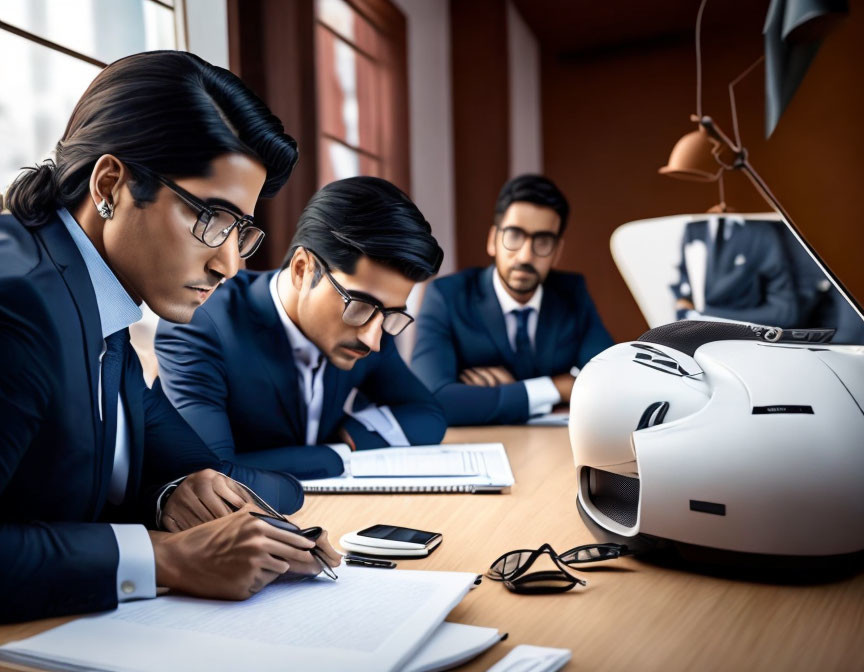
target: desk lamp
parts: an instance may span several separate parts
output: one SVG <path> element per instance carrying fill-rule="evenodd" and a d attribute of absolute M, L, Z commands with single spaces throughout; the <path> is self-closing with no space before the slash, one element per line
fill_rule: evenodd
<path fill-rule="evenodd" d="M 728 85 L 734 135 L 734 140 L 725 133 L 712 118 L 702 113 L 701 23 L 707 0 L 702 0 L 697 16 L 695 33 L 697 76 L 697 113 L 690 116 L 691 121 L 697 123 L 697 129 L 683 136 L 674 146 L 666 166 L 659 169 L 660 174 L 684 180 L 719 183 L 721 202 L 718 209 L 725 210 L 722 176 L 726 170 L 739 170 L 745 173 L 760 194 L 783 218 L 795 238 L 804 248 L 841 295 L 853 308 L 860 318 L 864 321 L 864 310 L 803 237 L 787 211 L 749 161 L 748 153 L 741 140 L 738 125 L 734 87 L 765 59 L 760 57 Z"/>

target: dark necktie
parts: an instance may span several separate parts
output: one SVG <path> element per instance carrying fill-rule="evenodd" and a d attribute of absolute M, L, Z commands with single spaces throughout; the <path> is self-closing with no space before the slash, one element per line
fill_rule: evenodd
<path fill-rule="evenodd" d="M 528 318 L 533 311 L 532 307 L 523 309 L 511 311 L 516 316 L 517 326 L 515 340 L 515 359 L 513 369 L 513 373 L 517 380 L 524 380 L 533 377 L 535 373 L 535 368 L 534 353 L 532 348 L 528 330 Z"/>
<path fill-rule="evenodd" d="M 102 378 L 102 404 L 104 459 L 109 460 L 113 466 L 117 430 L 118 398 L 123 369 L 124 357 L 126 347 L 129 341 L 129 331 L 124 328 L 105 338 L 106 350 L 102 358 L 101 372 Z"/>
<path fill-rule="evenodd" d="M 728 224 L 722 216 L 718 221 L 717 231 L 714 250 L 714 254 L 715 260 L 719 260 L 721 253 L 726 241 L 726 236 L 725 231 Z"/>

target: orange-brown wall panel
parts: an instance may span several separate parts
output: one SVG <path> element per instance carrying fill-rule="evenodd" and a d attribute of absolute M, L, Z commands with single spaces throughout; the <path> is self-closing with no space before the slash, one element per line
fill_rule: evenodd
<path fill-rule="evenodd" d="M 718 201 L 716 185 L 677 181 L 657 174 L 677 138 L 695 127 L 687 118 L 695 109 L 695 71 L 692 39 L 562 60 L 545 55 L 542 68 L 544 159 L 546 172 L 567 193 L 573 212 L 562 266 L 583 272 L 604 320 L 617 340 L 635 338 L 646 326 L 610 255 L 609 238 L 616 227 L 634 219 L 703 211 Z M 857 198 L 864 175 L 864 89 L 860 84 L 864 70 L 864 12 L 851 15 L 823 46 L 805 80 L 770 140 L 764 140 L 764 94 L 762 69 L 757 69 L 736 88 L 740 128 L 752 161 L 810 241 L 860 301 L 864 296 L 864 232 Z M 763 52 L 759 26 L 749 26 L 746 34 L 723 33 L 705 36 L 704 112 L 713 116 L 728 133 L 733 132 L 726 85 Z M 726 178 L 726 201 L 740 212 L 769 209 L 743 175 L 733 173 Z"/>

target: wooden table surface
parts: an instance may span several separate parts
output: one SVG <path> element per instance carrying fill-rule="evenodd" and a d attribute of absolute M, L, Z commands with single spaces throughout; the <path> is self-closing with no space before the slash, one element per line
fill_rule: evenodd
<path fill-rule="evenodd" d="M 499 628 L 510 637 L 462 669 L 484 671 L 518 644 L 571 648 L 574 657 L 566 670 L 674 671 L 695 670 L 864 670 L 864 573 L 837 581 L 807 585 L 780 585 L 709 576 L 625 558 L 609 563 L 610 569 L 585 573 L 590 585 L 560 595 L 524 596 L 509 593 L 504 587 L 487 579 L 450 613 L 449 621 Z M 559 552 L 593 540 L 580 519 L 575 506 L 576 478 L 565 428 L 496 427 L 451 429 L 446 441 L 504 442 L 517 481 L 509 495 L 310 495 L 297 521 L 325 526 L 335 541 L 344 533 L 380 522 L 442 532 L 445 540 L 429 558 L 399 562 L 399 568 L 484 572 L 501 553 L 518 548 L 534 548 L 547 541 Z M 0 627 L 0 643 L 26 637 L 69 620 L 65 618 Z"/>

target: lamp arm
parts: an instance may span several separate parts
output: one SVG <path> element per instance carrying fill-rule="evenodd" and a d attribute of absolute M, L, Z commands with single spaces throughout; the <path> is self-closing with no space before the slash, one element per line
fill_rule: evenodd
<path fill-rule="evenodd" d="M 864 309 L 845 287 L 838 277 L 831 271 L 811 245 L 806 241 L 790 215 L 749 161 L 746 148 L 737 145 L 716 125 L 711 117 L 703 116 L 697 120 L 711 138 L 734 153 L 734 160 L 732 166 L 725 166 L 719 159 L 715 152 L 715 158 L 728 169 L 736 169 L 744 172 L 760 194 L 771 207 L 782 216 L 789 229 L 795 238 L 803 247 L 840 294 L 864 321 Z"/>

